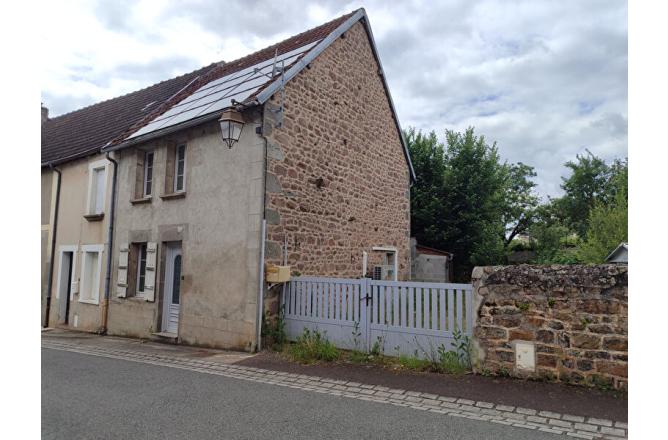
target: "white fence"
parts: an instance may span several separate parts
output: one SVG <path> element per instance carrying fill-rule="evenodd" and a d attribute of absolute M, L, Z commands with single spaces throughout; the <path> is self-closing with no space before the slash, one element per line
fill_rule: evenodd
<path fill-rule="evenodd" d="M 304 329 L 317 330 L 322 333 L 339 348 L 369 351 L 375 346 L 388 355 L 409 354 L 424 358 L 425 352 L 432 353 L 442 344 L 449 350 L 454 339 L 454 331 L 458 330 L 464 335 L 472 335 L 472 285 L 466 284 L 381 281 L 368 279 L 356 279 L 295 277 L 285 286 L 281 300 L 282 311 L 284 315 L 286 332 L 289 339 L 293 340 L 303 333 Z"/>

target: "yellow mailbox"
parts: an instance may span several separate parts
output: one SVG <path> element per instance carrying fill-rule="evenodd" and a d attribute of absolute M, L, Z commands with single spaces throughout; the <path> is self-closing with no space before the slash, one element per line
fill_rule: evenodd
<path fill-rule="evenodd" d="M 266 268 L 266 281 L 270 283 L 281 283 L 286 282 L 290 280 L 290 266 L 284 266 L 268 265 Z"/>

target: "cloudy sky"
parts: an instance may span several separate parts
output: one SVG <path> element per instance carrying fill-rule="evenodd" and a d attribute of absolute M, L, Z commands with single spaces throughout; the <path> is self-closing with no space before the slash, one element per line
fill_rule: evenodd
<path fill-rule="evenodd" d="M 357 1 L 236 1 L 206 0 L 181 2 L 119 1 L 46 2 L 42 3 L 42 100 L 54 116 L 129 92 L 221 60 L 230 61 L 362 6 L 367 11 L 402 126 L 436 131 L 442 140 L 446 129 L 462 130 L 472 125 L 490 141 L 495 141 L 504 160 L 520 161 L 536 167 L 540 194 L 558 195 L 563 163 L 588 150 L 607 159 L 627 156 L 627 3 L 619 0 L 525 1 L 423 1 L 389 2 L 381 0 Z"/>

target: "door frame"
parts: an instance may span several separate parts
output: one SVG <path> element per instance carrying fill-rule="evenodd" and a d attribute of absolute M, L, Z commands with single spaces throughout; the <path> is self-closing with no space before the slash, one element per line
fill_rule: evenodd
<path fill-rule="evenodd" d="M 169 307 L 171 304 L 173 289 L 173 277 L 174 273 L 173 260 L 176 255 L 181 255 L 181 267 L 183 270 L 183 262 L 182 241 L 173 241 L 171 242 L 163 242 L 163 246 L 165 258 L 165 264 L 163 274 L 163 281 L 161 313 L 161 324 L 160 326 L 161 332 L 168 332 L 169 314 Z M 181 314 L 182 292 L 180 292 L 177 328 L 176 334 L 179 335 L 179 330 L 181 318 Z"/>
<path fill-rule="evenodd" d="M 68 316 L 64 317 L 60 316 L 60 310 L 61 295 L 69 293 L 68 303 L 74 300 L 74 293 L 75 289 L 72 289 L 72 284 L 78 280 L 76 276 L 76 266 L 78 250 L 78 245 L 60 245 L 58 248 L 58 273 L 55 296 L 57 300 L 58 308 L 58 322 L 68 323 Z M 66 292 L 61 292 L 63 272 L 63 258 L 65 253 L 70 253 L 71 251 L 72 257 L 70 263 L 70 268 L 71 272 L 69 285 L 65 288 Z M 65 309 L 69 311 L 69 304 Z"/>

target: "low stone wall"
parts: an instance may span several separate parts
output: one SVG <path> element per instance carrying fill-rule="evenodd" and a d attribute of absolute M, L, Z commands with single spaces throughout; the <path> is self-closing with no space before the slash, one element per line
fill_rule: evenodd
<path fill-rule="evenodd" d="M 627 345 L 628 325 L 628 267 L 624 265 L 557 265 L 547 266 L 522 265 L 497 267 L 475 267 L 472 276 L 475 303 L 474 344 L 477 359 L 476 371 L 557 380 L 576 384 L 606 386 L 625 389 L 627 385 L 628 359 Z"/>

